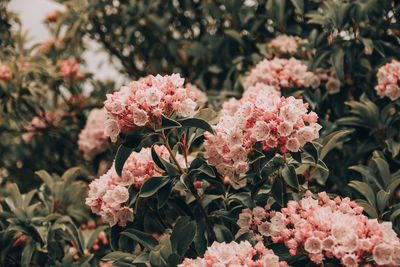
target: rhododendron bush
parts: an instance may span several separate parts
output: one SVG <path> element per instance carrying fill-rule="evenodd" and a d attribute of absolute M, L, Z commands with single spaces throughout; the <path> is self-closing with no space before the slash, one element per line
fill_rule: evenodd
<path fill-rule="evenodd" d="M 241 266 L 268 267 L 305 266 L 400 266 L 400 203 L 400 4 L 396 1 L 333 0 L 175 1 L 60 1 L 60 8 L 45 15 L 42 20 L 52 36 L 28 47 L 18 15 L 7 9 L 7 0 L 0 4 L 0 202 L 0 266 Z M 118 70 L 123 78 L 106 80 L 88 69 L 89 40 L 96 43 L 113 59 L 106 67 Z"/>

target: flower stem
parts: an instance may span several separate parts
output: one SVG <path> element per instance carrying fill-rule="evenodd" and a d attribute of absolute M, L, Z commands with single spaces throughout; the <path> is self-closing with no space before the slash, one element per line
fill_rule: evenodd
<path fill-rule="evenodd" d="M 212 222 L 207 213 L 206 210 L 201 203 L 201 198 L 198 194 L 196 188 L 194 187 L 192 179 L 191 179 L 190 175 L 188 175 L 188 179 L 190 183 L 189 188 L 192 194 L 195 198 L 198 205 L 202 214 L 206 221 L 208 228 L 209 239 L 216 240 L 216 236 L 214 231 Z M 168 140 L 165 135 L 164 131 L 162 131 L 161 134 L 161 138 L 162 138 L 165 145 L 171 156 L 171 157 L 176 164 L 181 174 L 186 174 L 186 173 L 182 168 L 178 162 L 171 148 L 170 148 Z"/>

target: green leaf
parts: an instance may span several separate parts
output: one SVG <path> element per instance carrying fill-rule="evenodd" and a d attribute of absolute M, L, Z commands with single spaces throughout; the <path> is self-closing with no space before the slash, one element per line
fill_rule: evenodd
<path fill-rule="evenodd" d="M 300 163 L 302 163 L 301 152 L 290 152 L 290 154 L 294 160 L 295 160 Z"/>
<path fill-rule="evenodd" d="M 352 187 L 364 196 L 373 207 L 376 207 L 376 203 L 374 191 L 372 189 L 369 185 L 363 182 L 354 180 L 349 183 L 350 188 L 351 187 Z"/>
<path fill-rule="evenodd" d="M 29 267 L 30 265 L 31 259 L 35 250 L 35 243 L 33 239 L 31 238 L 29 238 L 29 240 L 25 246 L 22 252 L 21 257 L 21 266 L 24 267 Z"/>
<path fill-rule="evenodd" d="M 244 43 L 240 34 L 240 33 L 235 30 L 225 30 L 225 35 L 231 37 L 232 39 L 236 41 L 243 46 L 244 46 Z"/>
<path fill-rule="evenodd" d="M 375 207 L 371 206 L 368 202 L 362 199 L 357 199 L 359 200 L 355 200 L 356 204 L 364 208 L 364 211 L 370 216 L 368 217 L 374 218 L 378 218 L 378 215 L 376 210 Z"/>
<path fill-rule="evenodd" d="M 281 175 L 284 180 L 288 185 L 297 190 L 299 189 L 299 182 L 296 174 L 295 167 L 292 165 L 285 165 L 281 170 Z"/>
<path fill-rule="evenodd" d="M 390 193 L 383 190 L 380 190 L 377 195 L 377 206 L 379 211 L 382 212 L 386 209 L 384 208 L 387 207 L 387 203 L 391 195 Z"/>
<path fill-rule="evenodd" d="M 319 154 L 316 146 L 314 143 L 308 143 L 304 145 L 303 149 L 310 154 L 312 158 L 313 158 L 315 163 L 317 163 L 319 158 Z"/>
<path fill-rule="evenodd" d="M 41 178 L 42 180 L 50 189 L 51 191 L 53 187 L 53 179 L 47 171 L 43 170 L 38 170 L 40 171 L 36 171 L 35 174 L 39 176 L 40 180 Z"/>
<path fill-rule="evenodd" d="M 168 200 L 171 193 L 171 192 L 173 185 L 172 183 L 166 183 L 168 184 L 158 190 L 157 194 L 157 198 L 158 202 L 157 201 L 158 209 L 160 209 L 165 205 Z"/>
<path fill-rule="evenodd" d="M 220 224 L 215 224 L 213 228 L 214 232 L 215 232 L 216 238 L 218 242 L 230 242 L 234 239 L 233 238 L 231 231 L 224 225 Z"/>
<path fill-rule="evenodd" d="M 155 150 L 153 145 L 151 152 L 152 158 L 156 165 L 160 168 L 165 171 L 171 176 L 176 176 L 180 174 L 179 170 L 173 165 L 169 162 L 160 157 L 159 156 Z"/>
<path fill-rule="evenodd" d="M 372 54 L 374 49 L 374 46 L 373 42 L 371 38 L 366 38 L 359 36 L 359 38 L 363 44 L 365 48 L 365 50 L 367 55 L 371 55 Z"/>
<path fill-rule="evenodd" d="M 298 13 L 300 14 L 304 14 L 304 0 L 291 0 L 291 2 L 295 8 Z"/>
<path fill-rule="evenodd" d="M 12 183 L 8 185 L 7 189 L 10 194 L 10 196 L 6 199 L 10 199 L 12 202 L 13 207 L 10 207 L 11 210 L 18 208 L 22 208 L 23 206 L 23 199 L 21 194 L 16 183 Z M 7 205 L 8 204 L 11 202 L 7 201 Z"/>
<path fill-rule="evenodd" d="M 188 217 L 181 217 L 177 222 L 174 228 L 170 238 L 173 251 L 177 252 L 179 255 L 184 256 L 190 245 L 193 241 L 196 233 L 196 222 L 194 221 L 188 221 Z"/>
<path fill-rule="evenodd" d="M 325 157 L 331 150 L 344 142 L 343 137 L 344 137 L 351 133 L 353 131 L 347 130 L 339 130 L 328 135 L 322 139 L 322 146 L 320 150 L 320 158 L 322 161 Z"/>
<path fill-rule="evenodd" d="M 380 183 L 372 172 L 370 168 L 367 166 L 362 165 L 358 165 L 356 166 L 352 166 L 348 168 L 350 169 L 359 172 L 363 177 L 364 181 L 370 182 L 374 182 L 378 187 L 379 189 L 383 189 L 383 188 Z"/>
<path fill-rule="evenodd" d="M 326 182 L 329 176 L 329 170 L 325 163 L 323 161 L 319 160 L 318 161 L 317 168 L 313 175 L 313 179 L 314 177 L 320 185 L 325 185 Z"/>
<path fill-rule="evenodd" d="M 273 182 L 271 188 L 271 193 L 273 197 L 282 208 L 283 206 L 283 201 L 284 203 L 283 196 L 283 185 L 282 181 L 280 177 L 276 177 Z"/>
<path fill-rule="evenodd" d="M 400 142 L 396 142 L 392 140 L 386 140 L 385 142 L 389 151 L 392 155 L 393 159 L 394 158 L 399 154 L 400 150 Z"/>
<path fill-rule="evenodd" d="M 201 202 L 203 207 L 207 207 L 209 204 L 215 200 L 223 198 L 222 197 L 222 195 L 216 195 L 208 194 L 204 194 L 201 199 Z"/>
<path fill-rule="evenodd" d="M 210 177 L 215 178 L 216 176 L 214 171 L 213 168 L 206 163 L 202 165 L 198 168 L 194 170 L 197 171 L 198 171 L 205 174 Z"/>
<path fill-rule="evenodd" d="M 169 177 L 165 176 L 160 176 L 162 177 L 152 177 L 145 181 L 140 190 L 139 196 L 145 198 L 145 197 L 149 197 L 155 194 L 161 188 L 166 185 L 169 181 Z"/>
<path fill-rule="evenodd" d="M 129 228 L 122 232 L 120 234 L 128 237 L 136 241 L 142 245 L 149 250 L 154 250 L 157 245 L 158 245 L 158 241 L 150 234 L 131 228 Z"/>
<path fill-rule="evenodd" d="M 239 202 L 244 206 L 250 209 L 251 209 L 254 207 L 254 203 L 252 200 L 250 192 L 239 192 L 241 193 L 232 194 L 229 198 L 235 200 Z"/>
<path fill-rule="evenodd" d="M 397 208 L 395 211 L 394 210 L 390 216 L 390 221 L 394 222 L 393 221 L 400 215 L 400 208 Z"/>
<path fill-rule="evenodd" d="M 63 216 L 56 220 L 56 221 L 52 227 L 53 231 L 54 230 L 60 229 L 68 233 L 69 236 L 74 243 L 80 254 L 83 254 L 83 250 L 84 250 L 82 242 L 83 242 L 83 238 L 81 233 L 77 228 L 69 216 Z"/>
<path fill-rule="evenodd" d="M 134 259 L 134 255 L 133 254 L 119 251 L 114 251 L 105 255 L 102 259 L 104 261 L 108 261 L 115 262 L 121 259 L 125 259 L 132 260 Z"/>
<path fill-rule="evenodd" d="M 118 175 L 121 176 L 124 165 L 126 161 L 132 152 L 134 148 L 128 147 L 127 147 L 122 144 L 119 148 L 116 154 L 115 159 L 115 169 Z"/>
<path fill-rule="evenodd" d="M 345 83 L 344 72 L 344 53 L 342 48 L 336 48 L 331 56 L 332 62 L 337 75 L 339 79 L 343 84 Z"/>
<path fill-rule="evenodd" d="M 206 121 L 202 119 L 196 118 L 189 118 L 185 119 L 179 120 L 179 122 L 182 126 L 183 127 L 193 127 L 197 128 L 202 129 L 211 133 L 215 136 L 215 132 L 212 128 L 210 124 Z"/>
<path fill-rule="evenodd" d="M 179 128 L 183 126 L 178 122 L 169 118 L 166 117 L 162 115 L 162 118 L 161 125 L 156 125 L 155 129 L 157 133 L 163 130 L 177 128 Z"/>
<path fill-rule="evenodd" d="M 380 177 L 381 177 L 385 184 L 386 187 L 390 182 L 390 171 L 388 163 L 383 158 L 377 157 L 373 157 L 372 159 L 375 163 L 378 169 Z"/>
<path fill-rule="evenodd" d="M 77 177 L 79 175 L 80 167 L 73 167 L 64 172 L 61 178 L 64 182 L 65 187 L 68 187 Z"/>
<path fill-rule="evenodd" d="M 88 249 L 92 248 L 93 245 L 97 237 L 99 236 L 100 232 L 101 232 L 108 228 L 107 226 L 101 226 L 97 228 L 91 233 L 90 238 L 89 238 L 84 246 L 84 247 Z"/>

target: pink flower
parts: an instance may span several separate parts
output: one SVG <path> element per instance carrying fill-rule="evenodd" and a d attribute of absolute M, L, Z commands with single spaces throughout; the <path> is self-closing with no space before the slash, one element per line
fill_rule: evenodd
<path fill-rule="evenodd" d="M 79 150 L 83 151 L 85 159 L 90 161 L 97 155 L 107 150 L 109 146 L 108 139 L 104 133 L 104 124 L 106 120 L 106 113 L 105 109 L 92 109 L 89 114 L 86 122 L 85 126 L 79 135 L 78 142 Z"/>
<path fill-rule="evenodd" d="M 268 249 L 260 242 L 253 248 L 251 244 L 247 241 L 243 241 L 239 243 L 234 242 L 228 243 L 219 243 L 215 241 L 210 247 L 208 247 L 203 257 L 199 257 L 195 259 L 185 258 L 182 264 L 178 265 L 179 267 L 192 266 L 242 266 L 255 266 L 282 267 L 287 266 L 287 262 L 279 262 L 279 257 L 274 254 L 273 251 Z"/>
<path fill-rule="evenodd" d="M 373 258 L 376 263 L 380 265 L 384 265 L 389 264 L 391 263 L 393 259 L 392 258 L 394 250 L 393 247 L 388 244 L 383 243 L 374 247 L 373 252 Z"/>
<path fill-rule="evenodd" d="M 60 74 L 63 78 L 67 78 L 71 84 L 72 83 L 73 83 L 75 79 L 80 79 L 84 77 L 84 75 L 83 73 L 79 73 L 79 65 L 75 58 L 73 61 L 67 60 L 61 60 L 59 64 L 60 64 Z"/>
<path fill-rule="evenodd" d="M 294 58 L 286 59 L 274 58 L 270 60 L 265 59 L 257 64 L 250 72 L 250 73 L 246 78 L 243 84 L 244 88 L 247 89 L 259 83 L 263 83 L 273 87 L 277 90 L 283 88 L 300 87 L 304 86 L 308 87 L 312 85 L 315 89 L 319 84 L 319 78 L 311 72 L 307 71 L 307 66 L 300 61 Z"/>
<path fill-rule="evenodd" d="M 297 53 L 298 53 L 298 43 L 301 39 L 299 37 L 291 36 L 285 35 L 287 34 L 281 34 L 283 35 L 279 35 L 270 41 L 268 45 L 268 52 L 272 55 L 293 55 Z"/>
<path fill-rule="evenodd" d="M 392 60 L 392 61 L 387 63 L 380 68 L 379 69 L 377 74 L 378 84 L 375 88 L 378 95 L 382 98 L 385 96 L 389 97 L 393 102 L 400 97 L 400 89 L 399 85 L 400 81 L 400 61 L 396 60 Z"/>
<path fill-rule="evenodd" d="M 47 21 L 52 22 L 56 22 L 58 19 L 60 11 L 56 10 L 54 10 L 52 11 L 47 13 L 45 19 Z"/>
<path fill-rule="evenodd" d="M 0 80 L 3 80 L 5 82 L 9 82 L 11 78 L 11 70 L 9 66 L 3 63 L 4 64 L 0 64 Z"/>
<path fill-rule="evenodd" d="M 255 143 L 260 142 L 264 150 L 275 148 L 279 149 L 283 154 L 288 150 L 296 153 L 302 145 L 319 137 L 319 131 L 321 127 L 316 121 L 318 116 L 314 113 L 307 113 L 308 104 L 304 104 L 302 100 L 292 97 L 284 98 L 280 98 L 278 93 L 272 87 L 259 84 L 250 88 L 245 92 L 240 100 L 229 100 L 229 105 L 223 105 L 230 110 L 222 110 L 221 113 L 224 114 L 220 119 L 218 124 L 214 128 L 218 136 L 205 133 L 206 141 L 203 143 L 206 150 L 205 156 L 208 160 L 209 164 L 214 165 L 219 173 L 237 189 L 246 185 L 245 173 L 249 170 L 250 166 L 247 154 L 252 153 L 252 148 Z"/>
<path fill-rule="evenodd" d="M 307 252 L 312 253 L 320 253 L 322 250 L 322 242 L 319 238 L 315 237 L 309 237 L 305 243 L 304 242 L 304 247 Z"/>
<path fill-rule="evenodd" d="M 197 107 L 196 101 L 198 94 L 194 93 L 190 88 L 182 88 L 184 79 L 180 78 L 179 74 L 173 74 L 164 76 L 159 75 L 155 76 L 150 75 L 137 81 L 130 82 L 128 86 L 123 86 L 117 91 L 112 94 L 107 95 L 107 99 L 104 103 L 106 109 L 109 117 L 113 122 L 108 125 L 109 129 L 106 131 L 106 135 L 112 137 L 112 141 L 115 142 L 120 131 L 126 131 L 143 127 L 149 127 L 154 128 L 155 124 L 160 123 L 162 115 L 168 117 L 177 114 L 183 117 L 189 117 L 194 115 Z"/>
<path fill-rule="evenodd" d="M 377 219 L 369 219 L 357 211 L 358 205 L 348 198 L 341 199 L 339 196 L 332 201 L 325 192 L 318 193 L 319 199 L 314 199 L 311 192 L 307 191 L 304 198 L 298 202 L 289 201 L 286 208 L 282 208 L 280 212 L 265 210 L 266 218 L 262 219 L 256 217 L 253 211 L 243 210 L 247 221 L 246 225 L 238 222 L 240 229 L 236 235 L 247 233 L 252 234 L 251 240 L 262 240 L 268 243 L 272 242 L 276 243 L 283 242 L 293 257 L 302 251 L 306 251 L 311 261 L 318 264 L 322 263 L 325 257 L 331 258 L 335 257 L 345 266 L 357 266 L 361 263 L 368 263 L 371 258 L 379 265 L 397 266 L 400 261 L 400 240 L 392 228 L 391 222 L 378 223 Z M 256 213 L 262 213 L 257 206 Z M 349 208 L 343 209 L 344 204 Z"/>

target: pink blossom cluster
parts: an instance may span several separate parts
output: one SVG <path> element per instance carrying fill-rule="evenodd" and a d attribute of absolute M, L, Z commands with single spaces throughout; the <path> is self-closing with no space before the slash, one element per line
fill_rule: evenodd
<path fill-rule="evenodd" d="M 97 155 L 107 150 L 109 146 L 108 137 L 104 133 L 104 124 L 107 117 L 107 113 L 105 109 L 92 109 L 89 114 L 86 122 L 85 126 L 79 135 L 78 142 L 78 146 L 81 151 L 83 151 L 84 157 L 86 160 L 90 161 Z"/>
<path fill-rule="evenodd" d="M 275 57 L 271 60 L 265 59 L 260 62 L 251 70 L 249 75 L 245 79 L 243 85 L 245 89 L 246 89 L 258 83 L 263 83 L 275 87 L 276 91 L 282 88 L 301 87 L 308 87 L 317 88 L 320 84 L 320 79 L 306 68 L 308 67 L 300 61 L 292 57 L 289 59 Z"/>
<path fill-rule="evenodd" d="M 260 267 L 286 267 L 289 265 L 284 261 L 279 261 L 279 257 L 275 255 L 273 251 L 267 248 L 260 242 L 253 247 L 248 241 L 242 241 L 239 243 L 234 242 L 228 243 L 219 243 L 215 241 L 206 251 L 202 258 L 199 257 L 195 259 L 185 258 L 182 264 L 178 265 L 179 267 L 192 266 L 204 267 L 221 266 L 219 267 L 228 266 L 232 267 L 237 266 Z"/>
<path fill-rule="evenodd" d="M 11 78 L 11 70 L 9 66 L 3 63 L 1 63 L 0 66 L 0 80 L 3 80 L 5 82 L 9 82 Z"/>
<path fill-rule="evenodd" d="M 145 181 L 151 177 L 163 175 L 162 170 L 158 168 L 152 159 L 151 152 L 151 148 L 144 148 L 139 152 L 133 152 L 126 161 L 123 168 L 121 177 L 116 173 L 114 164 L 105 174 L 94 180 L 89 185 L 89 191 L 86 200 L 86 205 L 90 206 L 93 213 L 100 215 L 105 223 L 109 223 L 112 226 L 118 223 L 122 227 L 126 226 L 127 221 L 133 221 L 133 210 L 127 204 L 129 198 L 129 194 L 128 190 L 131 185 L 139 189 Z M 167 149 L 163 146 L 154 146 L 158 155 L 168 161 L 169 155 Z"/>
<path fill-rule="evenodd" d="M 22 135 L 22 138 L 26 144 L 30 143 L 30 142 L 34 136 L 36 136 L 41 129 L 45 129 L 46 128 L 57 118 L 57 114 L 48 111 L 44 112 L 41 112 L 40 116 L 37 116 L 33 117 L 31 121 L 26 128 L 26 132 Z"/>
<path fill-rule="evenodd" d="M 382 98 L 386 96 L 390 98 L 393 102 L 400 97 L 400 61 L 396 60 L 392 60 L 391 62 L 387 63 L 379 69 L 377 74 L 378 84 L 375 88 L 378 95 Z"/>
<path fill-rule="evenodd" d="M 133 81 L 127 86 L 123 86 L 117 91 L 112 94 L 107 94 L 107 99 L 104 103 L 105 107 L 108 112 L 108 118 L 105 125 L 105 134 L 110 137 L 114 143 L 117 139 L 118 135 L 121 131 L 126 130 L 135 129 L 147 126 L 152 128 L 160 119 L 162 115 L 168 117 L 175 113 L 183 117 L 189 117 L 194 115 L 197 106 L 196 101 L 197 93 L 190 91 L 190 88 L 183 88 L 184 80 L 179 74 L 172 74 L 163 76 L 159 75 L 155 76 L 150 75 L 137 81 Z"/>
<path fill-rule="evenodd" d="M 335 94 L 340 92 L 341 84 L 340 80 L 338 79 L 335 71 L 333 67 L 332 67 L 328 69 L 317 68 L 314 73 L 318 76 L 321 82 L 322 85 L 323 83 L 326 89 L 329 94 Z"/>
<path fill-rule="evenodd" d="M 293 55 L 297 53 L 298 51 L 298 43 L 301 39 L 299 37 L 295 36 L 289 36 L 285 34 L 283 34 L 278 36 L 271 40 L 268 44 L 268 52 L 272 55 Z"/>
<path fill-rule="evenodd" d="M 56 38 L 50 38 L 46 39 L 38 46 L 38 50 L 42 52 L 46 52 L 50 50 L 50 48 L 54 47 L 55 49 L 59 49 L 62 47 L 63 43 L 63 39 L 60 37 Z"/>
<path fill-rule="evenodd" d="M 356 267 L 361 263 L 365 264 L 372 261 L 370 256 L 380 266 L 400 266 L 400 240 L 392 228 L 392 222 L 384 222 L 380 223 L 375 219 L 370 219 L 362 214 L 363 208 L 359 206 L 348 198 L 335 197 L 332 201 L 325 192 L 318 193 L 318 199 L 312 198 L 312 193 L 308 191 L 305 197 L 298 202 L 294 201 L 289 201 L 286 208 L 282 208 L 281 212 L 269 211 L 269 206 L 255 208 L 251 211 L 247 209 L 242 212 L 237 223 L 241 228 L 237 235 L 248 232 L 252 233 L 254 239 L 266 241 L 270 239 L 275 243 L 283 242 L 289 250 L 291 255 L 302 254 L 308 255 L 311 261 L 320 264 L 327 258 L 338 258 L 345 267 Z"/>
<path fill-rule="evenodd" d="M 60 12 L 59 10 L 54 10 L 52 11 L 51 11 L 47 13 L 46 14 L 45 21 L 52 22 L 57 22 Z"/>
<path fill-rule="evenodd" d="M 75 79 L 81 79 L 85 77 L 85 74 L 79 72 L 79 65 L 75 58 L 74 60 L 62 60 L 59 62 L 60 68 L 60 74 L 63 78 L 67 78 L 72 84 Z"/>
<path fill-rule="evenodd" d="M 223 105 L 222 116 L 218 124 L 215 126 L 216 136 L 206 132 L 204 146 L 206 150 L 205 155 L 211 165 L 214 165 L 219 173 L 224 177 L 224 182 L 230 182 L 234 188 L 239 188 L 245 186 L 247 181 L 243 178 L 250 167 L 249 165 L 248 154 L 253 152 L 252 147 L 256 142 L 261 142 L 265 151 L 274 148 L 278 149 L 283 153 L 288 151 L 296 152 L 306 143 L 311 141 L 319 137 L 319 131 L 321 127 L 317 122 L 318 117 L 316 113 L 312 112 L 308 112 L 308 104 L 299 99 L 293 97 L 281 98 L 273 87 L 262 84 L 258 84 L 248 89 L 240 100 L 231 99 Z"/>
<path fill-rule="evenodd" d="M 195 99 L 200 108 L 204 107 L 208 100 L 207 94 L 201 90 L 195 85 L 190 83 L 187 83 L 185 87 L 190 92 L 192 99 Z"/>

